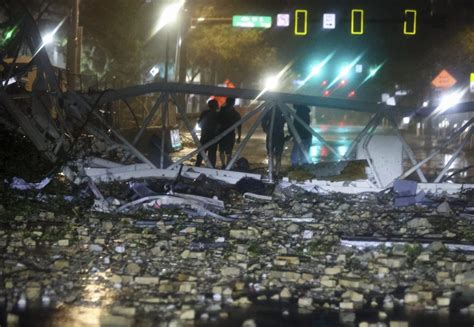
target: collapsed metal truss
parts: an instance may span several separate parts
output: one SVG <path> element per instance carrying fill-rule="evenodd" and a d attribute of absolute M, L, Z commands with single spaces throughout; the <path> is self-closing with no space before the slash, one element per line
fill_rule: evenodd
<path fill-rule="evenodd" d="M 5 74 L 0 91 L 0 116 L 9 126 L 16 125 L 50 161 L 59 161 L 72 151 L 80 134 L 87 133 L 93 135 L 107 146 L 104 153 L 120 148 L 123 152 L 122 163 L 142 163 L 153 169 L 175 169 L 197 154 L 201 154 L 208 168 L 212 168 L 205 150 L 220 141 L 225 135 L 251 119 L 256 118 L 242 142 L 237 148 L 232 159 L 225 169 L 230 171 L 259 126 L 265 114 L 271 112 L 272 118 L 280 111 L 294 137 L 297 146 L 304 150 L 301 138 L 293 123 L 298 122 L 332 153 L 340 160 L 349 160 L 360 143 L 362 145 L 370 169 L 378 187 L 384 187 L 374 166 L 368 146 L 377 128 L 383 120 L 387 121 L 393 129 L 411 163 L 411 167 L 398 178 L 405 178 L 416 172 L 420 180 L 426 183 L 427 179 L 422 170 L 422 166 L 451 144 L 462 137 L 451 158 L 433 182 L 440 182 L 472 136 L 474 119 L 470 120 L 451 134 L 450 138 L 423 160 L 418 162 L 413 151 L 400 133 L 395 116 L 407 115 L 415 110 L 407 108 L 358 101 L 274 92 L 262 93 L 258 90 L 242 89 L 233 89 L 204 85 L 169 83 L 156 83 L 86 94 L 80 94 L 61 86 L 57 75 L 49 60 L 33 17 L 16 1 L 10 0 L 6 2 L 11 21 L 18 29 L 4 54 L 3 63 Z M 201 144 L 186 113 L 186 109 L 177 97 L 182 94 L 211 95 L 253 100 L 254 108 L 246 114 L 237 122 L 205 144 Z M 347 152 L 343 156 L 332 147 L 326 139 L 298 117 L 290 106 L 295 104 L 367 113 L 372 114 L 370 121 L 352 142 Z M 160 112 L 162 119 L 162 127 L 168 127 L 167 116 L 170 104 L 175 106 L 197 148 L 165 168 L 162 151 L 159 168 L 136 147 L 149 125 Z M 155 103 L 134 137 L 129 141 L 103 118 L 98 109 L 118 101 L 145 96 L 155 96 Z M 18 80 L 28 71 L 36 68 L 36 78 L 32 91 L 11 92 L 7 84 L 12 77 Z M 22 66 L 15 65 L 20 47 L 28 47 L 31 57 L 30 63 Z M 272 154 L 270 150 L 268 163 L 269 179 L 273 180 L 274 171 Z M 162 128 L 161 146 L 163 150 L 165 139 L 165 128 Z M 269 134 L 269 143 L 272 144 L 273 118 Z M 462 106 L 462 112 L 471 111 L 471 107 Z M 312 161 L 307 152 L 303 151 L 308 162 Z M 8 62 L 4 59 L 10 56 L 14 59 Z"/>

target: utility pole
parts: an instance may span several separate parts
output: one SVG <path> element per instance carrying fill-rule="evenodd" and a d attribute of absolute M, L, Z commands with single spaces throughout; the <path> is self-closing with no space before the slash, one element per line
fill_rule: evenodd
<path fill-rule="evenodd" d="M 69 20 L 69 31 L 67 53 L 67 60 L 66 64 L 67 76 L 67 80 L 68 88 L 72 90 L 76 89 L 76 77 L 80 72 L 80 62 L 82 46 L 82 27 L 79 27 L 79 10 L 80 0 L 70 0 L 71 6 L 72 11 Z"/>

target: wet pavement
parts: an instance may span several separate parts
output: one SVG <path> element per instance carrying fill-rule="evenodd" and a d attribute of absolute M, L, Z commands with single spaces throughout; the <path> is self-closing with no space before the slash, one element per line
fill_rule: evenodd
<path fill-rule="evenodd" d="M 66 204 L 55 212 L 48 210 L 53 205 L 24 199 L 18 191 L 2 195 L 0 241 L 0 302 L 2 322 L 10 321 L 8 326 L 240 326 L 370 326 L 424 326 L 428 320 L 434 326 L 471 326 L 474 321 L 474 252 L 449 251 L 440 241 L 474 243 L 472 194 L 447 199 L 451 210 L 446 212 L 439 209 L 445 198 L 432 198 L 432 204 L 398 208 L 393 206 L 391 194 L 325 195 L 278 190 L 270 203 L 244 199 L 235 192 L 225 199 L 226 207 L 220 214 L 236 219 L 229 222 L 208 217 L 190 216 L 181 209 L 154 209 L 127 214 L 103 214 L 91 212 L 87 203 Z M 341 240 L 350 236 L 391 237 L 408 238 L 406 244 L 363 249 L 342 246 Z M 422 248 L 420 239 L 431 240 Z"/>
<path fill-rule="evenodd" d="M 158 208 L 126 214 L 108 214 L 91 212 L 91 200 L 71 202 L 61 200 L 63 195 L 78 194 L 77 187 L 66 183 L 58 189 L 46 187 L 41 193 L 50 196 L 46 201 L 35 192 L 21 192 L 0 188 L 0 326 L 306 326 L 472 326 L 474 322 L 474 251 L 451 251 L 443 244 L 447 242 L 474 245 L 474 199 L 472 192 L 457 196 L 432 196 L 426 204 L 401 208 L 393 206 L 393 193 L 352 195 L 330 194 L 309 194 L 296 190 L 276 190 L 271 202 L 252 201 L 233 190 L 225 199 L 225 209 L 218 214 L 235 219 L 227 221 L 187 214 L 187 210 Z M 339 153 L 343 154 L 362 126 L 319 126 L 318 130 Z M 254 168 L 265 170 L 265 135 L 259 130 L 243 153 Z M 362 237 L 377 239 L 405 238 L 404 244 L 363 249 L 341 245 L 342 239 Z M 420 160 L 441 139 L 421 136 L 406 131 L 407 139 Z M 315 162 L 335 160 L 322 144 L 314 142 L 309 154 Z M 125 194 L 123 184 L 98 187 L 107 195 Z M 446 149 L 425 170 L 438 169 L 450 158 Z M 455 163 L 455 167 L 473 164 L 474 151 L 466 151 Z M 284 156 L 284 166 L 288 167 L 292 144 L 288 143 Z M 186 148 L 177 155 L 189 152 L 191 148 Z M 381 134 L 390 132 L 381 128 Z"/>
<path fill-rule="evenodd" d="M 327 141 L 341 156 L 345 154 L 352 142 L 365 126 L 348 126 L 326 125 L 319 125 L 315 127 L 315 131 L 321 134 Z M 447 139 L 447 133 L 439 133 L 435 135 L 431 135 L 427 132 L 412 130 L 401 130 L 402 134 L 414 152 L 417 160 L 421 161 L 434 149 Z M 241 154 L 248 159 L 252 168 L 265 168 L 268 164 L 265 142 L 266 134 L 258 128 Z M 429 178 L 434 179 L 451 158 L 455 149 L 455 145 L 444 149 L 430 161 L 422 166 L 422 170 Z M 320 162 L 337 161 L 337 157 L 323 144 L 313 137 L 313 144 L 309 153 L 314 163 Z M 450 171 L 456 170 L 474 165 L 474 137 L 472 137 L 472 141 L 468 142 L 464 150 L 456 160 L 451 164 Z M 285 143 L 285 148 L 282 159 L 282 170 L 287 171 L 291 166 L 290 158 L 293 147 L 293 142 L 292 140 Z M 458 174 L 458 180 L 470 182 L 474 182 L 474 176 L 466 181 L 466 177 L 474 175 L 474 169 Z M 378 127 L 376 135 L 394 135 L 393 130 L 389 128 Z M 173 158 L 179 158 L 190 152 L 191 148 L 186 147 L 182 150 L 173 154 Z M 403 162 L 403 169 L 407 170 L 412 166 L 410 161 L 406 158 Z M 218 158 L 217 162 L 218 168 L 222 167 Z M 195 159 L 194 158 L 188 163 L 193 164 Z M 190 134 L 184 134 L 189 140 Z M 245 137 L 245 131 L 241 137 Z"/>

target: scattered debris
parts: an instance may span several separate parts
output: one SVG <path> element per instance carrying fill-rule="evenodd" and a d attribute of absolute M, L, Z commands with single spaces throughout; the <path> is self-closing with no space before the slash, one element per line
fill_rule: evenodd
<path fill-rule="evenodd" d="M 10 188 L 18 190 L 24 190 L 22 191 L 28 190 L 32 190 L 32 189 L 36 190 L 40 190 L 47 186 L 51 181 L 51 178 L 48 177 L 43 179 L 41 182 L 35 183 L 29 183 L 22 179 L 23 178 L 13 177 L 12 181 L 10 185 Z"/>
<path fill-rule="evenodd" d="M 273 197 L 253 194 L 242 196 L 235 186 L 229 188 L 227 198 L 223 199 L 177 192 L 169 180 L 162 180 L 169 189 L 161 188 L 160 179 L 141 179 L 121 182 L 70 184 L 74 189 L 80 188 L 113 214 L 97 213 L 91 210 L 89 201 L 70 205 L 79 207 L 79 215 L 65 209 L 54 213 L 41 208 L 48 203 L 37 202 L 37 196 L 23 197 L 22 205 L 30 206 L 28 210 L 18 209 L 17 197 L 33 193 L 40 194 L 47 190 L 10 191 L 1 195 L 6 198 L 0 213 L 0 255 L 4 264 L 1 271 L 6 285 L 0 291 L 0 299 L 5 298 L 7 313 L 16 308 L 32 308 L 38 304 L 52 308 L 64 303 L 63 308 L 100 308 L 110 321 L 140 317 L 146 321 L 152 312 L 168 322 L 202 319 L 206 321 L 235 319 L 234 310 L 245 320 L 256 319 L 249 307 L 269 304 L 280 314 L 293 316 L 292 305 L 301 310 L 331 310 L 344 316 L 345 321 L 353 321 L 355 314 L 366 303 L 379 309 L 372 319 L 397 320 L 395 308 L 416 306 L 421 310 L 440 310 L 464 299 L 473 283 L 474 235 L 470 214 L 474 205 L 470 196 L 447 197 L 428 194 L 426 204 L 398 207 L 394 205 L 395 192 L 348 194 L 332 192 L 309 192 L 291 183 L 284 189 L 276 187 Z M 446 217 L 436 209 L 445 200 L 453 214 Z M 470 308 L 464 305 L 451 315 Z M 112 306 L 108 300 L 112 295 L 115 300 Z M 406 291 L 398 293 L 401 284 Z"/>

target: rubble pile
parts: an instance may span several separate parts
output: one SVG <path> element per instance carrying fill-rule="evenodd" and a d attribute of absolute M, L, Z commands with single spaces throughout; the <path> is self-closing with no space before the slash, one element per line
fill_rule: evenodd
<path fill-rule="evenodd" d="M 248 197 L 231 190 L 225 201 L 225 208 L 215 213 L 227 219 L 191 214 L 177 207 L 164 207 L 127 213 L 104 214 L 90 211 L 90 204 L 72 203 L 54 212 L 47 205 L 24 198 L 20 201 L 8 192 L 9 201 L 0 206 L 0 246 L 1 266 L 0 307 L 12 322 L 18 321 L 23 312 L 37 308 L 56 309 L 49 319 L 93 319 L 103 325 L 139 325 L 147 320 L 175 326 L 191 322 L 201 325 L 231 322 L 237 325 L 254 326 L 261 321 L 254 308 L 261 306 L 272 309 L 271 326 L 284 320 L 290 325 L 305 315 L 320 311 L 336 313 L 336 321 L 332 325 L 345 324 L 363 326 L 407 326 L 413 315 L 432 313 L 448 322 L 453 320 L 470 325 L 474 319 L 474 230 L 473 226 L 474 210 L 471 196 L 432 198 L 432 204 L 394 207 L 392 193 L 347 195 L 335 193 L 327 195 L 277 189 L 271 202 L 268 197 Z M 342 241 L 353 239 L 378 241 L 374 246 L 351 246 Z M 464 252 L 450 249 L 449 243 L 466 245 Z M 399 240 L 388 245 L 384 242 L 392 239 Z"/>

